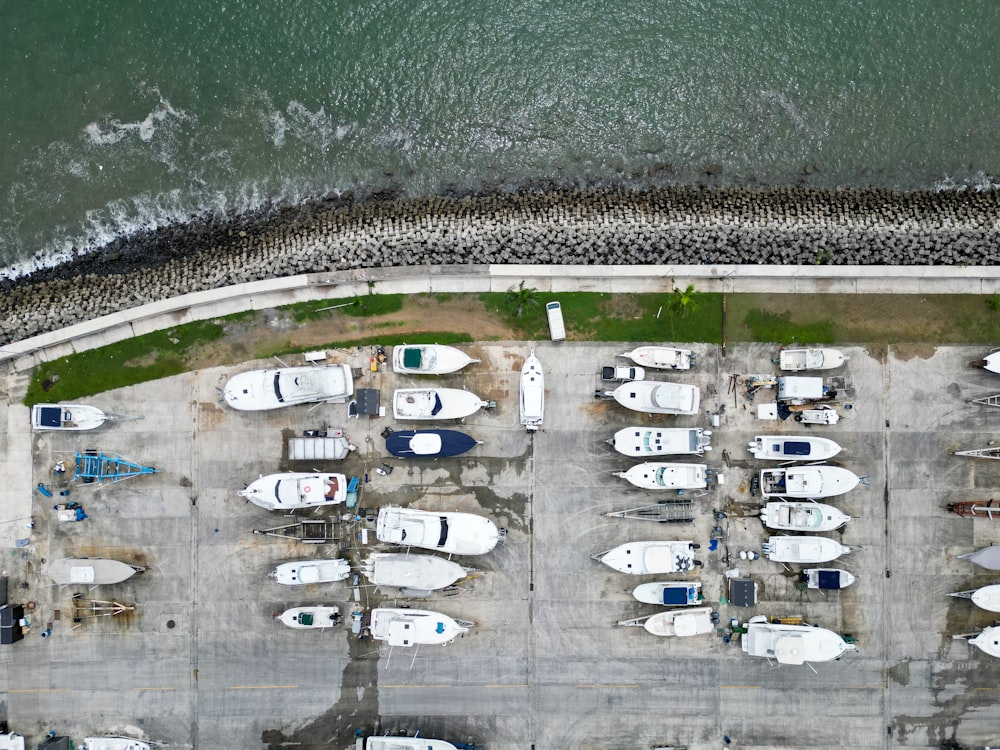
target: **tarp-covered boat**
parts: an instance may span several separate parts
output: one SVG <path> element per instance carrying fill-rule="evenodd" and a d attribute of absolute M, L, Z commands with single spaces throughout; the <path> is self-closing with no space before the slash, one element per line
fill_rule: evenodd
<path fill-rule="evenodd" d="M 401 588 L 417 593 L 424 594 L 450 586 L 468 575 L 468 569 L 452 561 L 431 555 L 399 553 L 372 553 L 364 564 L 363 573 L 376 586 Z"/>
<path fill-rule="evenodd" d="M 402 458 L 432 458 L 457 456 L 482 443 L 464 433 L 454 430 L 402 430 L 393 432 L 386 437 L 386 448 L 392 455 Z"/>
<path fill-rule="evenodd" d="M 88 584 L 95 585 L 120 583 L 145 570 L 145 568 L 114 560 L 99 558 L 65 558 L 51 562 L 46 570 L 46 574 L 58 585 Z"/>

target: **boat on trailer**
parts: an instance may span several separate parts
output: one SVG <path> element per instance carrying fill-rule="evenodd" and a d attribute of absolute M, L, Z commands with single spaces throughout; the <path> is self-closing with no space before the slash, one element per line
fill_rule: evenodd
<path fill-rule="evenodd" d="M 664 455 L 702 455 L 706 451 L 710 451 L 712 432 L 701 428 L 652 428 L 640 426 L 629 426 L 618 431 L 607 442 L 623 455 L 639 457 L 648 457 Z"/>
<path fill-rule="evenodd" d="M 58 585 L 88 584 L 93 585 L 108 585 L 124 582 L 136 574 L 144 572 L 146 568 L 115 560 L 99 558 L 65 558 L 51 562 L 46 570 L 46 574 Z"/>
<path fill-rule="evenodd" d="M 704 600 L 701 591 L 702 585 L 700 581 L 666 581 L 640 584 L 631 593 L 638 602 L 664 606 L 695 606 Z"/>
<path fill-rule="evenodd" d="M 655 636 L 666 637 L 674 636 L 681 637 L 688 637 L 713 633 L 715 629 L 712 607 L 693 608 L 667 611 L 634 619 L 619 621 L 617 625 L 625 627 L 643 627 L 646 631 Z"/>
<path fill-rule="evenodd" d="M 137 476 L 161 473 L 157 468 L 143 466 L 118 454 L 106 454 L 95 449 L 88 449 L 84 452 L 76 451 L 75 456 L 76 466 L 73 480 L 79 480 L 86 484 L 94 483 L 103 484 L 104 482 L 113 483 Z"/>
<path fill-rule="evenodd" d="M 617 356 L 630 358 L 635 364 L 644 367 L 654 369 L 687 370 L 696 364 L 696 358 L 691 350 L 664 346 L 641 346 Z"/>
<path fill-rule="evenodd" d="M 95 429 L 110 421 L 140 419 L 136 417 L 108 414 L 96 407 L 82 404 L 35 404 L 32 408 L 32 429 L 41 431 L 46 430 L 81 431 Z"/>
<path fill-rule="evenodd" d="M 970 644 L 974 645 L 982 651 L 987 654 L 994 657 L 1000 657 L 1000 626 L 991 626 L 985 628 L 978 633 L 965 634 L 951 636 L 956 640 L 967 640 Z"/>
<path fill-rule="evenodd" d="M 995 584 L 982 587 L 978 589 L 955 592 L 948 595 L 953 597 L 970 599 L 977 607 L 992 612 L 1000 612 L 1000 584 Z"/>
<path fill-rule="evenodd" d="M 849 359 L 840 350 L 828 348 L 791 348 L 780 351 L 777 364 L 782 371 L 798 371 L 835 369 L 843 365 Z"/>
<path fill-rule="evenodd" d="M 973 361 L 971 365 L 988 371 L 996 374 L 1000 374 L 1000 349 L 992 349 L 987 356 L 980 360 Z"/>
<path fill-rule="evenodd" d="M 810 568 L 802 571 L 799 581 L 808 589 L 829 590 L 837 590 L 845 588 L 853 584 L 857 578 L 847 570 L 828 568 Z"/>
<path fill-rule="evenodd" d="M 400 374 L 437 375 L 454 373 L 473 363 L 481 362 L 455 347 L 435 344 L 415 345 L 404 345 L 396 345 L 393 349 L 393 371 Z"/>
<path fill-rule="evenodd" d="M 814 466 L 810 465 L 762 469 L 759 476 L 762 497 L 784 497 L 809 499 L 831 497 L 849 492 L 860 484 L 861 478 L 850 471 L 841 467 L 825 465 Z"/>
<path fill-rule="evenodd" d="M 706 489 L 708 485 L 709 473 L 705 464 L 648 462 L 636 465 L 623 472 L 615 472 L 614 476 L 625 479 L 633 485 L 642 489 L 657 490 L 695 490 Z"/>
<path fill-rule="evenodd" d="M 760 517 L 764 525 L 770 529 L 794 531 L 815 532 L 833 531 L 840 528 L 853 518 L 833 506 L 814 502 L 774 501 L 768 502 L 760 512 Z"/>
<path fill-rule="evenodd" d="M 817 563 L 828 562 L 851 552 L 851 549 L 830 538 L 814 536 L 771 536 L 763 546 L 764 553 L 770 560 L 778 562 L 801 563 Z"/>
<path fill-rule="evenodd" d="M 835 456 L 842 450 L 841 446 L 834 441 L 827 438 L 779 435 L 771 436 L 762 435 L 755 437 L 754 441 L 749 443 L 748 450 L 755 458 L 763 460 L 794 461 L 818 461 L 827 460 Z"/>
<path fill-rule="evenodd" d="M 532 349 L 521 370 L 520 383 L 520 422 L 528 432 L 534 432 L 539 430 L 543 424 L 544 412 L 544 372 L 540 362 Z"/>
<path fill-rule="evenodd" d="M 1000 504 L 996 504 L 995 500 L 991 498 L 987 501 L 966 501 L 951 503 L 946 506 L 947 510 L 956 514 L 962 517 L 981 518 L 985 518 L 989 520 L 994 520 L 1000 517 Z"/>

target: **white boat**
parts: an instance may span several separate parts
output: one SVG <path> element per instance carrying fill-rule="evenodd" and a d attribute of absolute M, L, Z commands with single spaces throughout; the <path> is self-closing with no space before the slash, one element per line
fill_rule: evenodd
<path fill-rule="evenodd" d="M 761 435 L 755 437 L 754 441 L 749 444 L 748 450 L 755 458 L 765 460 L 794 461 L 808 461 L 827 460 L 835 456 L 842 450 L 841 446 L 832 440 L 820 437 L 811 437 L 778 435 L 774 436 Z"/>
<path fill-rule="evenodd" d="M 807 589 L 832 590 L 837 590 L 845 588 L 853 584 L 856 579 L 854 575 L 848 571 L 840 569 L 824 568 L 810 568 L 802 571 L 799 582 L 804 583 Z"/>
<path fill-rule="evenodd" d="M 639 602 L 664 606 L 690 606 L 695 605 L 702 601 L 701 588 L 701 582 L 671 581 L 667 582 L 656 582 L 641 584 L 632 591 L 634 598 Z"/>
<path fill-rule="evenodd" d="M 794 414 L 794 421 L 804 424 L 812 424 L 833 425 L 839 422 L 840 416 L 834 407 L 828 406 L 818 406 L 815 408 L 805 409 Z"/>
<path fill-rule="evenodd" d="M 630 620 L 620 621 L 618 625 L 629 627 L 642 625 L 646 631 L 655 636 L 666 637 L 674 636 L 681 637 L 686 637 L 709 634 L 715 631 L 711 607 L 699 607 L 686 609 L 666 611 Z"/>
<path fill-rule="evenodd" d="M 760 471 L 760 489 L 763 497 L 784 497 L 809 499 L 831 497 L 846 493 L 858 486 L 860 478 L 851 471 L 837 466 L 821 465 L 817 466 L 796 466 L 766 469 Z"/>
<path fill-rule="evenodd" d="M 101 737 L 91 737 L 85 738 L 81 750 L 150 750 L 151 744 L 133 738 L 117 736 L 103 736 Z"/>
<path fill-rule="evenodd" d="M 290 510 L 339 504 L 345 502 L 347 495 L 347 480 L 345 474 L 323 474 L 296 472 L 262 476 L 237 493 L 254 504 L 268 510 Z"/>
<path fill-rule="evenodd" d="M 522 367 L 520 379 L 520 422 L 530 433 L 539 430 L 543 423 L 544 411 L 544 372 L 540 362 L 532 351 Z"/>
<path fill-rule="evenodd" d="M 356 741 L 355 750 L 458 750 L 454 744 L 442 740 L 419 737 L 387 736 L 373 736 L 366 738 L 359 737 Z"/>
<path fill-rule="evenodd" d="M 4 731 L 0 733 L 0 750 L 25 750 L 25 738 L 21 735 L 14 732 Z M 87 750 L 83 746 L 80 750 Z"/>
<path fill-rule="evenodd" d="M 665 455 L 701 455 L 712 448 L 710 444 L 712 432 L 699 428 L 651 428 L 640 426 L 630 426 L 620 430 L 607 442 L 624 455 L 641 457 Z"/>
<path fill-rule="evenodd" d="M 781 350 L 779 354 L 779 368 L 784 371 L 828 370 L 842 366 L 849 359 L 839 350 L 827 348 L 793 348 Z"/>
<path fill-rule="evenodd" d="M 94 585 L 115 584 L 127 580 L 137 573 L 143 572 L 145 568 L 114 560 L 98 558 L 65 558 L 51 562 L 46 570 L 46 574 L 58 585 L 88 584 Z"/>
<path fill-rule="evenodd" d="M 698 413 L 700 402 L 700 389 L 695 385 L 658 381 L 632 381 L 619 386 L 608 394 L 621 405 L 632 410 L 652 414 L 693 415 Z"/>
<path fill-rule="evenodd" d="M 984 628 L 979 634 L 956 636 L 952 637 L 956 639 L 964 639 L 975 646 L 988 655 L 995 657 L 1000 657 L 1000 626 L 991 626 Z"/>
<path fill-rule="evenodd" d="M 371 611 L 370 632 L 373 639 L 387 642 L 391 646 L 410 647 L 416 645 L 445 645 L 469 631 L 474 623 L 454 619 L 438 612 L 414 609 L 376 608 Z"/>
<path fill-rule="evenodd" d="M 238 410 L 254 411 L 269 410 L 293 405 L 325 402 L 332 403 L 346 403 L 354 392 L 353 374 L 349 364 L 331 364 L 316 366 L 257 370 L 240 373 L 230 378 L 223 390 L 224 399 L 229 406 Z"/>
<path fill-rule="evenodd" d="M 597 560 L 620 572 L 637 575 L 678 573 L 690 571 L 702 564 L 693 558 L 693 551 L 699 547 L 689 541 L 643 541 L 624 544 L 593 556 Z"/>
<path fill-rule="evenodd" d="M 974 366 L 979 367 L 996 374 L 1000 374 L 1000 349 L 994 349 L 983 359 L 970 363 Z"/>
<path fill-rule="evenodd" d="M 394 587 L 403 589 L 415 595 L 425 595 L 433 591 L 443 589 L 467 577 L 469 570 L 450 560 L 430 555 L 398 553 L 376 553 L 371 554 L 364 564 L 362 571 L 372 584 L 378 587 Z"/>
<path fill-rule="evenodd" d="M 335 606 L 304 606 L 287 609 L 277 616 L 278 620 L 287 627 L 295 629 L 320 629 L 331 628 L 339 624 L 340 620 L 339 607 Z"/>
<path fill-rule="evenodd" d="M 283 563 L 279 565 L 269 574 L 278 584 L 290 586 L 337 582 L 346 579 L 351 573 L 350 563 L 344 559 L 334 559 L 330 560 L 306 560 Z"/>
<path fill-rule="evenodd" d="M 961 598 L 968 598 L 977 606 L 985 610 L 993 612 L 1000 612 L 1000 584 L 989 585 L 973 590 L 951 593 L 950 596 Z"/>
<path fill-rule="evenodd" d="M 78 404 L 35 404 L 32 408 L 32 427 L 36 430 L 53 430 L 80 431 L 94 429 L 104 424 L 110 418 L 103 411 L 93 406 Z"/>
<path fill-rule="evenodd" d="M 794 665 L 832 661 L 838 659 L 845 653 L 856 648 L 853 644 L 848 643 L 839 635 L 827 629 L 808 625 L 795 625 L 768 622 L 766 616 L 756 616 L 744 625 L 745 633 L 741 636 L 742 650 L 751 656 L 773 659 L 779 664 Z"/>
<path fill-rule="evenodd" d="M 845 514 L 835 507 L 821 503 L 788 501 L 774 501 L 768 502 L 760 512 L 760 517 L 765 526 L 771 529 L 810 532 L 824 532 L 839 529 L 851 520 L 851 516 Z"/>
<path fill-rule="evenodd" d="M 851 552 L 851 548 L 845 546 L 830 538 L 814 536 L 771 536 L 763 546 L 764 553 L 770 560 L 778 562 L 801 563 L 817 563 L 828 562 Z"/>
<path fill-rule="evenodd" d="M 989 570 L 1000 570 L 1000 544 L 995 543 L 971 553 L 957 555 L 955 559 L 963 559 L 968 560 L 979 566 Z"/>
<path fill-rule="evenodd" d="M 664 346 L 642 346 L 617 356 L 629 358 L 638 365 L 649 368 L 656 369 L 689 370 L 695 362 L 695 358 L 691 350 Z"/>
<path fill-rule="evenodd" d="M 623 472 L 615 472 L 613 475 L 625 479 L 635 486 L 645 489 L 658 490 L 673 490 L 704 489 L 708 486 L 706 468 L 704 464 L 671 463 L 657 462 L 647 462 L 634 466 Z"/>
<path fill-rule="evenodd" d="M 475 555 L 488 553 L 499 543 L 500 531 L 490 519 L 470 513 L 429 511 L 393 506 L 383 506 L 378 512 L 376 534 L 379 541 L 404 546 L 435 550 L 446 554 Z"/>
<path fill-rule="evenodd" d="M 393 395 L 393 415 L 398 420 L 435 420 L 462 419 L 475 413 L 481 408 L 490 406 L 490 402 L 482 400 L 475 394 L 465 390 L 448 388 L 396 389 Z"/>
<path fill-rule="evenodd" d="M 393 350 L 393 371 L 400 374 L 413 374 L 436 375 L 455 373 L 470 364 L 481 362 L 469 356 L 464 352 L 454 347 L 434 344 L 424 345 L 396 345 Z"/>

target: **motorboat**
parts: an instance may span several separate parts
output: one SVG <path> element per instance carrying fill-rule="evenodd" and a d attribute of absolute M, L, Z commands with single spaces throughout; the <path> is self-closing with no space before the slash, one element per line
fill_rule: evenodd
<path fill-rule="evenodd" d="M 746 632 L 741 636 L 742 650 L 751 656 L 773 659 L 779 664 L 794 665 L 832 661 L 840 658 L 844 653 L 856 649 L 855 645 L 847 642 L 840 635 L 824 628 L 801 624 L 786 624 L 779 622 L 769 622 L 767 616 L 756 616 L 742 626 Z"/>
<path fill-rule="evenodd" d="M 475 555 L 489 553 L 498 543 L 502 534 L 492 520 L 475 514 L 459 512 L 438 512 L 391 506 L 383 506 L 378 513 L 376 528 L 378 541 L 404 546 L 435 550 L 446 554 Z"/>
<path fill-rule="evenodd" d="M 462 432 L 453 430 L 402 430 L 393 432 L 386 437 L 386 449 L 393 455 L 400 458 L 433 458 L 457 456 L 482 443 Z"/>
<path fill-rule="evenodd" d="M 709 634 L 715 632 L 715 623 L 713 619 L 711 606 L 667 611 L 629 620 L 620 621 L 618 625 L 627 627 L 642 626 L 646 631 L 655 636 L 666 637 L 674 636 L 681 637 L 686 637 Z"/>
<path fill-rule="evenodd" d="M 835 408 L 827 405 L 819 405 L 814 408 L 810 408 L 795 412 L 793 418 L 798 423 L 809 425 L 831 425 L 839 423 L 840 416 Z"/>
<path fill-rule="evenodd" d="M 446 741 L 421 737 L 386 736 L 371 736 L 367 738 L 359 737 L 356 741 L 355 750 L 459 750 L 455 745 Z"/>
<path fill-rule="evenodd" d="M 11 732 L 5 729 L 0 732 L 0 750 L 25 750 L 25 738 L 21 735 L 15 732 Z M 86 750 L 86 748 L 81 747 L 81 750 Z"/>
<path fill-rule="evenodd" d="M 287 609 L 275 618 L 287 627 L 295 629 L 319 629 L 332 628 L 340 623 L 340 611 L 338 606 L 304 606 Z"/>
<path fill-rule="evenodd" d="M 830 497 L 845 494 L 860 484 L 860 478 L 852 472 L 841 467 L 826 465 L 795 466 L 765 469 L 760 472 L 760 489 L 763 497 L 784 497 L 809 499 Z"/>
<path fill-rule="evenodd" d="M 841 528 L 852 518 L 833 506 L 815 502 L 773 501 L 768 503 L 760 510 L 760 517 L 765 526 L 771 529 L 780 530 L 812 532 L 822 532 L 831 531 Z"/>
<path fill-rule="evenodd" d="M 968 598 L 979 608 L 992 612 L 1000 612 L 1000 584 L 989 585 L 973 590 L 951 593 L 950 596 L 958 598 Z"/>
<path fill-rule="evenodd" d="M 704 600 L 701 594 L 702 583 L 695 581 L 690 582 L 682 581 L 667 581 L 641 584 L 633 590 L 632 594 L 636 600 L 643 603 L 667 606 L 689 606 L 696 605 Z"/>
<path fill-rule="evenodd" d="M 836 389 L 826 385 L 822 377 L 810 376 L 782 376 L 776 378 L 777 390 L 776 400 L 788 407 L 810 405 L 833 400 L 837 395 Z"/>
<path fill-rule="evenodd" d="M 395 390 L 393 396 L 393 413 L 396 420 L 433 420 L 462 419 L 475 413 L 482 408 L 491 406 L 491 402 L 484 401 L 475 394 L 465 390 L 448 388 L 414 388 Z"/>
<path fill-rule="evenodd" d="M 647 462 L 634 466 L 623 472 L 617 472 L 613 475 L 625 479 L 635 486 L 645 489 L 658 490 L 674 490 L 705 489 L 708 485 L 706 465 L 701 464 L 652 462 Z"/>
<path fill-rule="evenodd" d="M 754 441 L 749 444 L 748 450 L 755 458 L 765 460 L 792 461 L 817 461 L 828 460 L 836 455 L 842 450 L 841 446 L 832 440 L 820 437 L 787 436 L 783 435 L 769 436 L 763 435 L 755 437 Z"/>
<path fill-rule="evenodd" d="M 654 574 L 666 574 L 688 572 L 701 565 L 701 561 L 695 560 L 692 553 L 700 546 L 688 541 L 643 541 L 624 544 L 591 557 L 620 572 L 637 575 Z"/>
<path fill-rule="evenodd" d="M 664 346 L 642 346 L 617 356 L 629 358 L 639 366 L 655 369 L 688 370 L 696 363 L 696 359 L 691 350 Z"/>
<path fill-rule="evenodd" d="M 398 345 L 393 348 L 393 371 L 399 374 L 435 375 L 455 373 L 470 364 L 481 362 L 455 347 L 435 344 L 425 344 L 423 345 Z"/>
<path fill-rule="evenodd" d="M 641 457 L 665 455 L 701 455 L 706 451 L 711 450 L 711 432 L 700 428 L 651 428 L 640 426 L 630 426 L 620 430 L 607 442 L 624 455 Z"/>
<path fill-rule="evenodd" d="M 851 548 L 845 546 L 830 538 L 814 536 L 771 536 L 763 546 L 764 553 L 771 561 L 794 563 L 817 563 L 828 562 L 851 552 Z"/>
<path fill-rule="evenodd" d="M 543 423 L 544 411 L 544 372 L 540 362 L 532 351 L 522 367 L 520 381 L 520 422 L 530 433 L 539 430 Z"/>
<path fill-rule="evenodd" d="M 778 364 L 780 370 L 785 371 L 827 370 L 837 368 L 843 365 L 848 359 L 840 350 L 827 348 L 792 348 L 780 350 Z"/>
<path fill-rule="evenodd" d="M 330 364 L 326 365 L 256 370 L 240 373 L 230 378 L 223 389 L 223 395 L 227 404 L 234 409 L 248 411 L 270 410 L 287 406 L 315 403 L 346 403 L 354 392 L 353 372 L 348 364 Z"/>
<path fill-rule="evenodd" d="M 378 587 L 389 587 L 400 588 L 412 595 L 427 595 L 431 592 L 446 588 L 467 577 L 470 570 L 450 560 L 430 555 L 401 553 L 376 553 L 371 554 L 364 564 L 362 571 L 372 584 Z"/>
<path fill-rule="evenodd" d="M 982 651 L 987 654 L 994 657 L 1000 657 L 1000 626 L 991 626 L 985 628 L 977 634 L 956 635 L 952 638 L 965 640 L 974 645 Z"/>
<path fill-rule="evenodd" d="M 696 386 L 688 384 L 646 380 L 624 383 L 610 392 L 598 392 L 601 398 L 610 397 L 626 408 L 636 411 L 652 414 L 693 415 L 698 413 L 700 402 L 700 389 Z"/>
<path fill-rule="evenodd" d="M 854 575 L 848 571 L 840 569 L 824 568 L 810 568 L 802 571 L 800 575 L 800 583 L 804 584 L 807 589 L 836 590 L 846 588 L 854 583 L 856 579 Z"/>
<path fill-rule="evenodd" d="M 88 584 L 93 585 L 108 585 L 124 582 L 137 573 L 143 572 L 146 568 L 114 560 L 99 558 L 65 558 L 51 562 L 46 570 L 46 574 L 58 585 Z"/>
<path fill-rule="evenodd" d="M 607 382 L 620 382 L 640 380 L 644 380 L 646 376 L 644 368 L 635 366 L 621 365 L 612 365 L 601 367 L 601 380 Z"/>
<path fill-rule="evenodd" d="M 1000 544 L 993 544 L 976 551 L 976 552 L 956 555 L 956 559 L 963 559 L 968 560 L 979 566 L 989 570 L 1000 570 Z"/>
<path fill-rule="evenodd" d="M 346 579 L 351 573 L 350 563 L 345 559 L 306 560 L 289 562 L 280 564 L 269 574 L 278 584 L 291 586 L 338 582 Z"/>
<path fill-rule="evenodd" d="M 254 504 L 268 510 L 291 510 L 339 504 L 345 502 L 347 495 L 347 480 L 345 475 L 332 473 L 324 474 L 295 472 L 262 476 L 237 493 Z"/>
<path fill-rule="evenodd" d="M 85 738 L 81 750 L 151 750 L 151 744 L 134 738 L 115 736 L 103 736 L 101 737 L 91 737 Z"/>
<path fill-rule="evenodd" d="M 371 611 L 370 630 L 372 639 L 386 642 L 391 646 L 410 647 L 416 645 L 445 645 L 468 632 L 474 626 L 472 622 L 454 619 L 438 612 L 405 608 L 376 608 Z"/>
<path fill-rule="evenodd" d="M 80 431 L 94 429 L 104 424 L 110 417 L 97 407 L 80 404 L 35 404 L 32 408 L 32 426 L 34 430 L 51 430 Z"/>
<path fill-rule="evenodd" d="M 984 359 L 975 361 L 971 363 L 974 367 L 979 367 L 995 374 L 1000 374 L 1000 349 L 993 349 Z"/>

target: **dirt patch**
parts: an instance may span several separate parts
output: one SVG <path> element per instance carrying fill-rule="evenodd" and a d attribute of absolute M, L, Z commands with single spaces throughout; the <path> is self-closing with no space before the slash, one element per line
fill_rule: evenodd
<path fill-rule="evenodd" d="M 919 344 L 907 343 L 905 344 L 898 344 L 892 347 L 892 352 L 895 359 L 902 361 L 906 361 L 916 358 L 924 360 L 929 359 L 935 354 L 936 350 L 935 346 L 928 344 Z"/>

